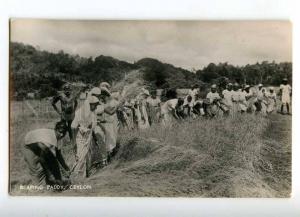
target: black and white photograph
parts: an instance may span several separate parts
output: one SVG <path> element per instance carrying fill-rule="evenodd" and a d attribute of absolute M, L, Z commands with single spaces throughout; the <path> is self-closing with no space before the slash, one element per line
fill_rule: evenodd
<path fill-rule="evenodd" d="M 78 20 L 14 18 L 10 20 L 9 69 L 9 194 L 16 196 L 172 197 L 203 198 L 290 198 L 292 182 L 292 129 L 293 99 L 292 25 L 290 21 L 270 20 L 213 20 Z"/>

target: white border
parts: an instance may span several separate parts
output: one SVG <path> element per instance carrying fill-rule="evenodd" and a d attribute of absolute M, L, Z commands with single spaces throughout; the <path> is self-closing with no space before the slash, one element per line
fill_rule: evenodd
<path fill-rule="evenodd" d="M 296 85 L 299 77 L 299 58 L 300 38 L 297 6 L 296 1 L 264 0 L 228 0 L 224 1 L 210 0 L 172 0 L 154 0 L 150 1 L 132 0 L 81 1 L 77 0 L 68 1 L 56 0 L 42 1 L 29 0 L 23 1 L 11 0 L 1 1 L 0 11 L 1 15 L 0 24 L 0 54 L 1 58 L 0 65 L 1 78 L 0 85 L 1 102 L 6 102 L 1 106 L 0 119 L 0 134 L 1 138 L 0 153 L 0 216 L 75 216 L 180 216 L 290 216 L 300 216 L 300 182 L 299 173 L 300 157 L 299 140 L 299 117 L 297 113 L 299 106 L 298 98 L 299 89 Z M 293 90 L 293 197 L 289 199 L 186 199 L 180 198 L 174 199 L 160 198 L 156 199 L 150 198 L 82 198 L 32 197 L 11 197 L 7 195 L 8 183 L 8 74 L 8 19 L 13 17 L 69 19 L 216 19 L 249 19 L 253 20 L 258 19 L 292 20 L 294 29 L 293 56 L 294 83 Z"/>

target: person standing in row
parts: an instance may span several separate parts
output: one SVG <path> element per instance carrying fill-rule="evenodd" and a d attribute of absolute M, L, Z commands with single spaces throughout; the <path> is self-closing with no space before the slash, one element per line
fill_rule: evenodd
<path fill-rule="evenodd" d="M 228 83 L 228 84 L 225 90 L 222 91 L 223 99 L 223 103 L 227 106 L 229 114 L 232 113 L 232 106 L 233 108 L 232 96 L 233 92 L 232 85 L 233 87 L 232 83 Z"/>
<path fill-rule="evenodd" d="M 91 158 L 91 154 L 90 149 L 93 137 L 93 132 L 97 124 L 97 120 L 96 116 L 95 111 L 99 103 L 99 99 L 95 96 L 89 96 L 88 98 L 89 108 L 89 112 L 85 106 L 80 108 L 76 111 L 74 119 L 71 126 L 73 131 L 74 137 L 76 140 L 74 144 L 74 150 L 76 161 L 74 165 L 72 170 L 74 171 L 76 176 L 87 177 L 90 175 L 90 170 L 92 165 Z"/>
<path fill-rule="evenodd" d="M 109 161 L 111 154 L 112 156 L 115 152 L 117 144 L 118 129 L 118 125 L 117 110 L 120 104 L 121 103 L 112 97 L 111 98 L 111 93 L 105 86 L 101 87 L 101 102 L 100 102 L 104 107 L 103 120 L 101 124 L 104 130 L 105 138 L 104 140 L 105 142 L 108 155 L 108 161 Z"/>
<path fill-rule="evenodd" d="M 240 98 L 239 89 L 239 85 L 236 81 L 236 84 L 235 82 L 233 86 L 232 97 L 232 113 L 235 114 L 239 112 L 240 111 L 239 108 L 239 102 Z"/>
<path fill-rule="evenodd" d="M 55 110 L 61 117 L 61 121 L 65 122 L 67 127 L 67 129 L 69 136 L 71 142 L 73 140 L 73 136 L 71 126 L 73 120 L 75 115 L 75 113 L 78 103 L 75 95 L 71 93 L 71 88 L 69 84 L 66 84 L 63 88 L 63 93 L 59 94 L 52 99 L 52 105 Z M 61 107 L 61 109 L 59 110 L 56 105 L 58 101 L 60 101 Z"/>
<path fill-rule="evenodd" d="M 280 85 L 281 104 L 281 114 L 284 114 L 284 106 L 286 106 L 287 114 L 291 115 L 290 111 L 290 107 L 291 99 L 292 90 L 291 86 L 288 83 L 288 79 L 286 78 L 283 79 L 283 84 Z"/>
<path fill-rule="evenodd" d="M 138 95 L 136 99 L 137 103 L 135 107 L 135 113 L 137 117 L 138 128 L 141 129 L 146 129 L 150 127 L 148 114 L 147 103 L 147 99 L 150 95 L 149 91 L 145 89 L 142 89 L 142 92 Z"/>
<path fill-rule="evenodd" d="M 277 98 L 276 94 L 274 90 L 274 87 L 270 87 L 269 90 L 269 92 L 267 94 L 267 98 L 268 102 L 267 111 L 268 114 L 274 112 L 272 111 L 276 110 L 277 104 Z"/>
<path fill-rule="evenodd" d="M 148 97 L 146 101 L 148 110 L 149 118 L 149 123 L 150 125 L 157 124 L 159 121 L 160 112 L 161 100 L 156 95 L 156 91 L 152 91 L 151 94 L 152 95 Z"/>
<path fill-rule="evenodd" d="M 192 101 L 190 102 L 194 103 L 196 99 L 196 96 L 198 93 L 199 92 L 197 87 L 199 86 L 195 85 L 188 91 L 188 95 L 189 95 L 192 97 Z"/>

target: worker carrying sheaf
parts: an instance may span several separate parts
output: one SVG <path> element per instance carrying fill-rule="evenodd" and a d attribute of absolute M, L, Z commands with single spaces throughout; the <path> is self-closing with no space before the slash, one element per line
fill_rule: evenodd
<path fill-rule="evenodd" d="M 52 185 L 66 186 L 71 183 L 68 178 L 70 174 L 70 170 L 64 159 L 58 146 L 58 144 L 65 135 L 66 131 L 66 127 L 65 122 L 61 121 L 57 122 L 54 129 L 39 129 L 33 130 L 27 133 L 24 139 L 24 143 L 22 147 L 22 152 L 29 170 L 30 176 L 31 174 L 33 184 L 40 185 L 45 185 L 43 184 Z M 67 176 L 65 179 L 61 173 L 60 166 L 64 169 Z"/>

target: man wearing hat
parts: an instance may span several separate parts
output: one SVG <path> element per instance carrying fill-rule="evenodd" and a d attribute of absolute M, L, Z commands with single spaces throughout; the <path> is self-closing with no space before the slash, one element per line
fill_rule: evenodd
<path fill-rule="evenodd" d="M 290 111 L 290 107 L 291 99 L 292 89 L 290 85 L 288 83 L 288 79 L 286 78 L 283 79 L 283 84 L 280 85 L 281 104 L 281 114 L 283 114 L 284 106 L 286 106 L 287 112 L 287 114 L 291 114 Z"/>
<path fill-rule="evenodd" d="M 66 127 L 65 122 L 61 121 L 56 123 L 55 129 L 38 129 L 30 131 L 26 134 L 22 148 L 23 155 L 28 166 L 30 175 L 31 175 L 33 184 L 40 185 L 46 184 L 49 185 L 58 185 L 62 187 L 65 185 L 70 184 L 69 180 L 63 179 L 62 175 L 60 171 L 60 165 L 68 173 L 70 172 L 69 168 L 66 163 L 58 147 L 58 143 L 65 135 L 66 131 Z"/>
<path fill-rule="evenodd" d="M 71 93 L 71 88 L 69 84 L 66 84 L 63 88 L 63 93 L 58 94 L 57 96 L 53 97 L 52 101 L 52 105 L 55 110 L 61 117 L 61 121 L 67 122 L 66 123 L 67 129 L 71 142 L 73 139 L 72 131 L 71 127 L 71 124 L 74 118 L 75 113 L 78 103 L 74 94 L 73 93 L 73 97 Z M 61 107 L 61 109 L 59 110 L 56 105 L 58 101 L 60 101 Z"/>
<path fill-rule="evenodd" d="M 95 112 L 99 103 L 99 99 L 95 96 L 90 96 L 88 99 L 89 107 L 89 111 L 82 111 L 83 108 L 78 109 L 75 114 L 75 117 L 71 125 L 73 130 L 75 140 L 74 145 L 74 150 L 76 161 L 75 165 L 73 167 L 75 174 L 84 177 L 88 177 L 90 174 L 90 170 L 92 165 L 91 158 L 91 154 L 90 149 L 93 137 L 93 132 L 97 124 L 97 120 Z"/>

